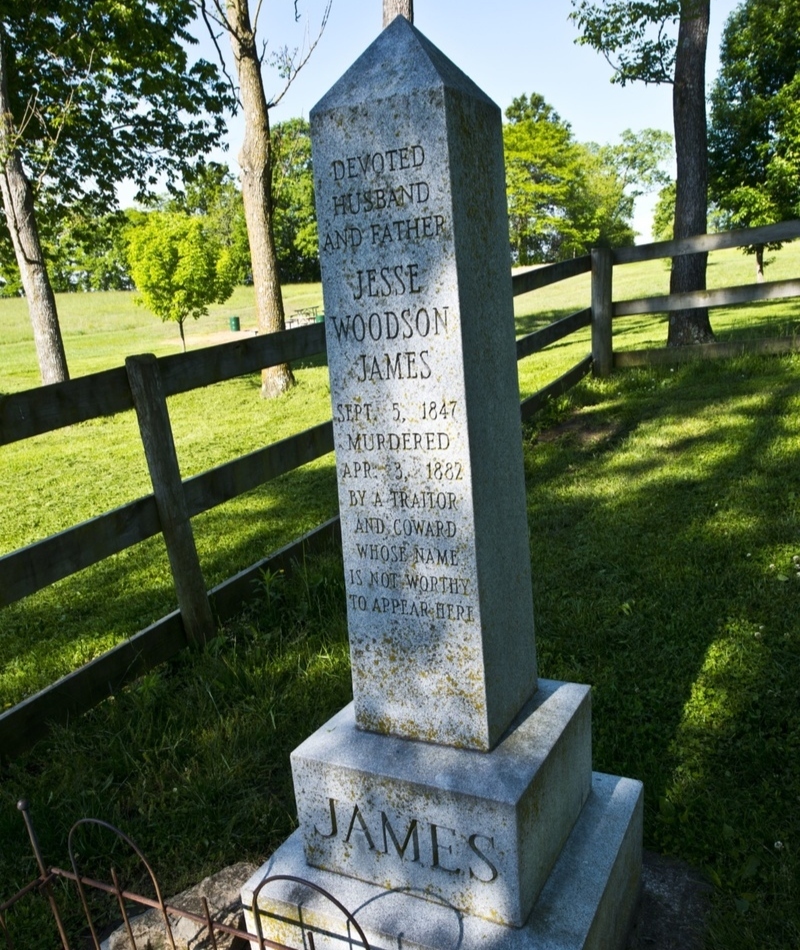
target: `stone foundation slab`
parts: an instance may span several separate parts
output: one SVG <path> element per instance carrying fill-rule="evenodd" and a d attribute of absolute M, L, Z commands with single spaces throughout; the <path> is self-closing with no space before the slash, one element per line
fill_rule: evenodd
<path fill-rule="evenodd" d="M 297 831 L 245 885 L 241 895 L 249 929 L 257 933 L 253 910 L 253 892 L 266 876 L 289 875 L 307 880 L 329 892 L 352 913 L 364 931 L 371 950 L 622 950 L 639 896 L 642 847 L 642 784 L 630 779 L 592 773 L 592 791 L 525 925 L 516 929 L 464 914 L 447 903 L 420 896 L 411 889 L 389 889 L 307 866 L 300 835 Z M 308 947 L 308 931 L 313 932 L 316 950 L 349 950 L 363 946 L 354 928 L 348 926 L 342 913 L 318 892 L 294 882 L 282 880 L 264 886 L 258 898 L 260 924 L 264 937 L 299 950 Z M 301 919 L 305 933 L 297 925 Z"/>

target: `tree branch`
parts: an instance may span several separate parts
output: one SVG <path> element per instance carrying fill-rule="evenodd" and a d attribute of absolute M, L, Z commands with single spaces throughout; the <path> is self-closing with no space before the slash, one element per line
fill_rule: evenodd
<path fill-rule="evenodd" d="M 218 0 L 211 0 L 217 12 L 217 17 L 208 11 L 206 0 L 196 0 L 210 37 L 216 50 L 221 69 L 230 88 L 233 96 L 240 107 L 242 106 L 237 86 L 229 72 L 220 46 L 218 41 L 221 34 L 216 32 L 213 25 L 215 23 L 225 31 L 229 33 L 233 32 L 223 15 Z"/>
<path fill-rule="evenodd" d="M 278 104 L 286 93 L 294 80 L 300 71 L 308 61 L 310 57 L 320 40 L 327 24 L 331 9 L 333 0 L 328 0 L 320 25 L 319 31 L 316 37 L 299 63 L 295 65 L 296 52 L 285 64 L 285 69 L 286 81 L 282 90 L 266 104 L 268 108 L 272 108 Z"/>

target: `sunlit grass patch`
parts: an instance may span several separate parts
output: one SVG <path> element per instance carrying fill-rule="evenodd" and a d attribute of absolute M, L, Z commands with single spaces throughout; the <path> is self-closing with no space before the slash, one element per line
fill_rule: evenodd
<path fill-rule="evenodd" d="M 786 359 L 750 358 L 718 364 L 617 374 L 608 381 L 585 380 L 546 427 L 529 426 L 525 453 L 540 670 L 542 675 L 591 683 L 593 688 L 594 768 L 643 779 L 646 799 L 645 844 L 662 853 L 679 855 L 707 873 L 716 890 L 709 948 L 795 947 L 800 926 L 800 867 L 795 848 L 800 828 L 800 626 L 797 620 L 800 598 L 800 432 L 798 359 Z"/>

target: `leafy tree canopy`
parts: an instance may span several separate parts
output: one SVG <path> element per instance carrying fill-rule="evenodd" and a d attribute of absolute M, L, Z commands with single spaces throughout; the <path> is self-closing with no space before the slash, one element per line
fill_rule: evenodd
<path fill-rule="evenodd" d="M 621 246 L 633 243 L 635 235 L 631 225 L 635 199 L 666 180 L 659 166 L 671 151 L 671 135 L 650 129 L 637 134 L 626 129 L 620 144 L 612 146 L 578 143 L 574 138 L 570 127 L 538 93 L 517 97 L 506 111 L 507 123 L 504 128 L 509 218 L 513 259 L 518 265 L 558 260 L 588 252 L 592 246 Z"/>
<path fill-rule="evenodd" d="M 578 43 L 590 45 L 604 55 L 615 72 L 611 80 L 624 85 L 630 81 L 673 84 L 673 119 L 677 173 L 675 197 L 674 234 L 680 238 L 705 233 L 707 229 L 708 175 L 705 67 L 711 0 L 571 0 L 573 11 L 570 16 L 582 31 Z M 670 312 L 668 345 L 681 345 L 708 342 L 714 338 L 706 307 L 694 307 Z M 680 293 L 704 290 L 706 285 L 706 254 L 692 254 L 675 257 L 670 277 L 670 293 Z"/>
<path fill-rule="evenodd" d="M 318 233 L 315 209 L 309 122 L 301 118 L 294 118 L 276 124 L 272 129 L 271 139 L 272 155 L 272 170 L 273 224 L 280 277 L 285 282 L 319 281 Z"/>
<path fill-rule="evenodd" d="M 212 233 L 215 241 L 228 252 L 237 284 L 245 283 L 251 274 L 250 252 L 241 189 L 227 165 L 214 162 L 201 162 L 184 174 L 184 190 L 176 193 L 164 203 L 164 210 L 180 211 L 190 215 L 203 217 L 206 229 Z"/>
<path fill-rule="evenodd" d="M 676 192 L 676 183 L 672 180 L 659 191 L 657 202 L 654 210 L 652 230 L 654 238 L 658 241 L 668 241 L 674 239 L 674 223 Z"/>
<path fill-rule="evenodd" d="M 746 0 L 731 15 L 724 30 L 720 54 L 721 68 L 711 92 L 711 124 L 709 132 L 710 187 L 712 199 L 728 215 L 731 226 L 758 226 L 800 216 L 800 0 Z"/>
<path fill-rule="evenodd" d="M 0 0 L 0 24 L 9 61 L 9 89 L 17 146 L 30 180 L 42 191 L 49 191 L 51 211 L 81 200 L 104 212 L 116 204 L 115 184 L 125 179 L 135 182 L 140 197 L 151 191 L 162 175 L 170 176 L 218 141 L 224 129 L 223 112 L 234 105 L 227 86 L 220 80 L 216 67 L 202 60 L 190 65 L 186 49 L 195 42 L 187 29 L 196 12 L 192 0 Z"/>
<path fill-rule="evenodd" d="M 172 320 L 178 323 L 182 342 L 185 350 L 184 323 L 188 317 L 197 318 L 207 313 L 210 303 L 222 303 L 231 295 L 234 286 L 235 270 L 229 249 L 223 248 L 213 230 L 202 216 L 182 213 L 157 211 L 148 213 L 142 222 L 131 227 L 127 233 L 128 259 L 131 273 L 142 303 L 163 321 Z"/>
<path fill-rule="evenodd" d="M 601 52 L 615 71 L 611 81 L 624 85 L 637 80 L 647 83 L 672 83 L 677 42 L 675 29 L 681 14 L 681 7 L 687 5 L 687 0 L 636 0 L 572 0 L 574 10 L 570 15 L 581 31 L 580 44 L 589 45 Z"/>
<path fill-rule="evenodd" d="M 516 97 L 505 112 L 508 122 L 503 128 L 509 215 L 513 259 L 518 265 L 558 259 L 576 252 L 581 243 L 579 233 L 566 211 L 571 189 L 579 172 L 580 157 L 569 126 L 538 93 Z"/>

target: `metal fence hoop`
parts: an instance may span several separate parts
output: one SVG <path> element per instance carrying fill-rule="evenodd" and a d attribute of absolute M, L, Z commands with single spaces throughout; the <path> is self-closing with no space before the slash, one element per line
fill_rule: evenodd
<path fill-rule="evenodd" d="M 264 939 L 257 902 L 258 897 L 265 886 L 278 881 L 284 881 L 300 885 L 315 891 L 332 903 L 344 916 L 347 923 L 353 926 L 361 940 L 364 950 L 371 950 L 371 949 L 363 930 L 353 914 L 336 898 L 324 888 L 310 881 L 292 875 L 278 874 L 264 878 L 253 891 L 251 910 L 254 918 L 260 949 L 264 947 Z M 304 929 L 302 921 L 298 919 L 297 924 L 301 929 L 301 934 Z M 313 950 L 313 932 L 309 931 L 311 943 L 311 950 Z"/>
<path fill-rule="evenodd" d="M 85 818 L 78 820 L 71 828 L 68 837 L 68 850 L 70 861 L 81 901 L 96 949 L 100 950 L 100 945 L 91 915 L 73 847 L 73 840 L 75 832 L 81 827 L 87 825 L 93 825 L 109 831 L 125 843 L 136 855 L 148 873 L 154 889 L 159 907 L 163 916 L 167 935 L 169 939 L 171 950 L 176 950 L 170 920 L 158 881 L 153 870 L 142 851 L 131 838 L 115 826 L 101 819 Z"/>

